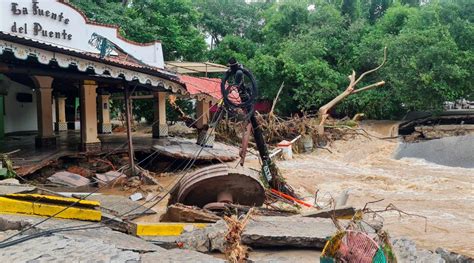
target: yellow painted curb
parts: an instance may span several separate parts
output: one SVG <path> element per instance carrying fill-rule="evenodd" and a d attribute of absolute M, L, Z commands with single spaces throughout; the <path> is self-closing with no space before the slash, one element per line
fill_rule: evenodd
<path fill-rule="evenodd" d="M 69 198 L 65 198 L 54 196 L 50 196 L 34 194 L 11 194 L 0 197 L 0 213 L 15 213 L 44 216 L 54 216 L 57 218 L 74 219 L 92 221 L 101 221 L 101 212 L 92 208 L 99 206 L 100 202 L 86 200 L 80 201 L 77 204 L 62 211 L 66 207 L 72 203 L 76 202 L 79 199 Z M 59 212 L 61 212 L 58 215 L 54 215 Z"/>
<path fill-rule="evenodd" d="M 64 197 L 47 195 L 37 194 L 6 194 L 8 195 L 4 195 L 4 197 L 8 197 L 13 199 L 24 200 L 49 202 L 53 203 L 62 204 L 67 204 L 69 205 L 73 203 L 78 203 L 75 205 L 81 206 L 85 206 L 96 207 L 100 206 L 100 202 L 92 200 L 81 200 L 76 198 Z"/>
<path fill-rule="evenodd" d="M 200 229 L 204 228 L 209 224 L 203 223 L 161 223 L 143 224 L 139 223 L 135 225 L 135 229 L 134 233 L 138 236 L 179 236 L 184 231 L 185 227 L 195 228 Z"/>

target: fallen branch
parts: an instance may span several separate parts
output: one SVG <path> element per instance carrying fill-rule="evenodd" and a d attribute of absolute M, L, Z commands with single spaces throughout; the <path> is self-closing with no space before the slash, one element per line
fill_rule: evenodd
<path fill-rule="evenodd" d="M 352 75 L 348 76 L 350 82 L 347 88 L 343 92 L 326 104 L 321 107 L 318 112 L 319 118 L 320 116 L 320 121 L 319 125 L 323 126 L 329 116 L 328 112 L 337 104 L 352 94 L 353 94 L 378 87 L 382 86 L 385 84 L 384 80 L 364 87 L 359 89 L 355 89 L 357 84 L 367 75 L 376 71 L 382 67 L 385 64 L 387 56 L 387 49 L 385 46 L 384 51 L 384 57 L 382 63 L 374 69 L 367 71 L 363 73 L 356 79 L 356 75 L 355 71 L 352 71 Z"/>
<path fill-rule="evenodd" d="M 283 81 L 280 87 L 274 100 L 273 99 L 273 103 L 270 111 L 269 114 L 273 114 L 276 104 L 279 98 L 281 92 L 284 86 L 284 82 Z"/>

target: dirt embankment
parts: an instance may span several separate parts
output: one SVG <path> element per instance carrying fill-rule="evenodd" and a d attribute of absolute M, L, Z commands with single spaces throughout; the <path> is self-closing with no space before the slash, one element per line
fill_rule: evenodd
<path fill-rule="evenodd" d="M 398 139 L 382 140 L 371 137 L 358 136 L 346 141 L 335 141 L 329 148 L 333 153 L 321 149 L 309 155 L 299 155 L 291 161 L 279 161 L 278 165 L 289 182 L 297 189 L 303 189 L 314 195 L 316 189 L 320 189 L 319 197 L 330 194 L 335 197 L 344 190 L 349 190 L 350 196 L 348 203 L 361 208 L 366 202 L 381 199 L 385 200 L 370 206 L 381 210 L 391 202 L 405 212 L 422 215 L 428 217 L 426 233 L 424 218 L 405 216 L 400 218 L 398 213 L 392 212 L 384 213 L 385 226 L 393 236 L 406 236 L 415 240 L 420 246 L 430 249 L 444 247 L 459 253 L 474 256 L 474 246 L 471 239 L 474 234 L 474 218 L 471 213 L 474 209 L 474 169 L 444 166 L 432 163 L 422 159 L 408 158 L 394 159 L 393 156 L 399 146 Z M 450 152 L 457 149 L 445 149 Z"/>

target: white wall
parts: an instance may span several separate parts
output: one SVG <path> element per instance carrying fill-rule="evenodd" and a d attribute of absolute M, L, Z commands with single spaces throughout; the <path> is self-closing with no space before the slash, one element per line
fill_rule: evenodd
<path fill-rule="evenodd" d="M 8 91 L 8 95 L 5 98 L 5 133 L 15 132 L 20 131 L 35 131 L 38 129 L 37 122 L 37 113 L 36 98 L 35 94 L 32 89 L 24 85 L 14 82 L 13 82 Z M 18 92 L 25 93 L 30 93 L 33 97 L 33 101 L 30 103 L 21 103 L 17 101 L 16 96 Z"/>

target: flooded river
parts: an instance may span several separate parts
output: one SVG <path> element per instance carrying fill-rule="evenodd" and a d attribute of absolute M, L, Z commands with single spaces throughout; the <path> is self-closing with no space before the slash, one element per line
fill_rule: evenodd
<path fill-rule="evenodd" d="M 432 250 L 441 247 L 474 257 L 474 169 L 445 166 L 431 163 L 423 159 L 409 158 L 402 158 L 397 160 L 393 157 L 400 143 L 395 139 L 387 140 L 359 136 L 345 141 L 335 141 L 329 148 L 332 152 L 322 149 L 308 155 L 302 154 L 289 161 L 279 161 L 278 165 L 284 175 L 295 189 L 306 192 L 311 196 L 318 188 L 320 197 L 328 199 L 329 194 L 336 197 L 344 190 L 349 190 L 349 196 L 348 204 L 358 207 L 363 207 L 366 202 L 383 199 L 383 201 L 369 206 L 375 209 L 382 209 L 391 203 L 405 212 L 420 215 L 427 217 L 427 223 L 425 232 L 425 219 L 414 216 L 400 216 L 394 212 L 383 213 L 385 227 L 393 237 L 406 236 L 416 241 L 419 246 Z M 444 149 L 451 152 L 457 149 Z"/>

